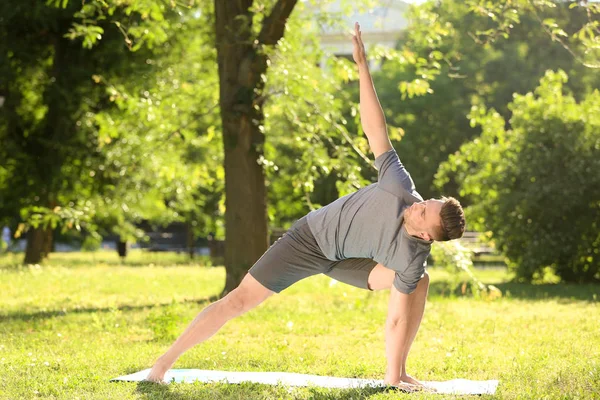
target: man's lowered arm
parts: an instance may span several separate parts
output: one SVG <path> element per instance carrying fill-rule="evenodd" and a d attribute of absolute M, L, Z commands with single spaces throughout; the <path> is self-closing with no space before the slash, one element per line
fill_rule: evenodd
<path fill-rule="evenodd" d="M 398 385 L 404 373 L 402 363 L 405 353 L 408 349 L 409 335 L 409 316 L 414 296 L 399 292 L 393 284 L 390 293 L 388 308 L 388 313 L 385 325 L 386 355 L 387 361 L 387 367 L 385 377 L 385 383 L 392 385 Z"/>

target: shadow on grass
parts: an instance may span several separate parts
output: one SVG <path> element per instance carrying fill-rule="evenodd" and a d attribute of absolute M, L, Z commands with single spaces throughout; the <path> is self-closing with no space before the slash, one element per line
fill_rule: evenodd
<path fill-rule="evenodd" d="M 191 260 L 186 253 L 164 252 L 153 252 L 142 250 L 133 252 L 124 259 L 120 258 L 114 253 L 103 251 L 96 253 L 93 252 L 51 253 L 48 259 L 46 259 L 40 264 L 44 267 L 85 268 L 98 265 L 120 267 L 143 267 L 154 266 L 159 267 L 182 266 L 192 266 L 207 267 L 216 266 L 219 259 L 214 259 L 209 256 L 203 255 L 197 255 Z M 21 253 L 10 253 L 6 254 L 0 254 L 0 269 L 9 270 L 17 270 L 30 267 L 23 265 L 23 259 L 24 255 Z"/>
<path fill-rule="evenodd" d="M 137 382 L 136 393 L 144 395 L 148 399 L 171 399 L 175 400 L 192 399 L 198 398 L 191 393 L 185 394 L 178 393 L 173 391 L 173 387 L 170 385 L 162 385 L 150 382 Z"/>
<path fill-rule="evenodd" d="M 563 301 L 581 301 L 596 302 L 600 301 L 600 284 L 568 284 L 564 283 L 556 284 L 528 284 L 520 283 L 507 282 L 494 285 L 502 291 L 504 295 L 513 298 L 537 300 L 557 299 Z"/>
<path fill-rule="evenodd" d="M 493 285 L 500 290 L 505 298 L 532 300 L 557 300 L 560 302 L 569 303 L 575 301 L 600 302 L 600 284 L 570 284 L 566 283 L 550 284 L 532 284 L 511 282 L 493 283 Z M 453 285 L 449 282 L 445 281 L 435 282 L 430 284 L 429 293 L 429 297 L 459 297 L 464 295 L 468 296 L 472 296 L 472 291 L 469 285 L 464 286 L 462 281 L 457 285 Z M 463 295 L 463 286 L 466 289 Z"/>
<path fill-rule="evenodd" d="M 5 316 L 0 314 L 0 318 L 4 321 L 8 322 L 13 321 L 26 321 L 46 319 L 69 314 L 101 313 L 105 313 L 117 311 L 136 311 L 150 308 L 171 306 L 173 302 L 167 302 L 165 303 L 159 303 L 139 305 L 132 306 L 128 305 L 124 305 L 116 307 L 99 307 L 79 308 L 66 311 L 62 310 L 53 310 L 34 312 L 30 313 L 24 312 L 7 313 Z M 177 303 L 193 303 L 202 304 L 216 302 L 219 298 L 218 294 L 211 296 L 198 299 L 187 299 Z"/>
<path fill-rule="evenodd" d="M 503 297 L 508 298 L 534 300 L 557 300 L 562 303 L 570 303 L 576 301 L 600 302 L 600 285 L 596 284 L 530 284 L 506 282 L 493 284 L 502 291 Z M 0 315 L 1 319 L 7 322 L 40 320 L 73 314 L 98 313 L 107 313 L 117 311 L 134 311 L 159 307 L 172 306 L 172 302 L 137 305 L 123 305 L 116 307 L 98 307 L 80 308 L 68 310 L 52 310 L 33 312 L 14 312 Z M 472 296 L 471 289 L 467 284 L 464 295 L 462 291 L 463 283 L 454 286 L 447 281 L 430 283 L 429 298 L 436 297 L 452 298 L 450 297 Z M 192 303 L 203 304 L 215 302 L 220 298 L 217 294 L 207 297 L 196 299 L 186 299 L 179 303 Z M 369 301 L 371 292 L 369 292 L 365 302 Z"/>
<path fill-rule="evenodd" d="M 238 399 L 255 398 L 286 398 L 307 397 L 299 393 L 296 397 L 294 391 L 308 390 L 310 400 L 349 400 L 366 399 L 374 395 L 389 392 L 406 393 L 405 391 L 395 388 L 384 388 L 331 389 L 310 387 L 306 388 L 296 388 L 279 385 L 277 386 L 247 382 L 239 384 L 230 384 L 204 383 L 159 385 L 148 382 L 138 382 L 136 389 L 137 393 L 144 395 L 146 399 L 194 400 L 199 399 L 225 399 L 234 398 Z M 186 385 L 183 391 L 178 390 L 177 385 Z"/>
<path fill-rule="evenodd" d="M 405 393 L 411 393 L 409 392 L 398 388 L 390 387 L 360 388 L 359 389 L 333 390 L 320 389 L 310 387 L 309 391 L 311 394 L 310 399 L 323 400 L 336 400 L 340 399 L 344 400 L 365 399 L 373 395 L 384 393 L 396 393 L 400 394 Z"/>
<path fill-rule="evenodd" d="M 187 266 L 194 267 L 212 267 L 212 264 L 203 259 L 197 259 L 191 260 L 187 259 L 175 260 L 157 260 L 153 261 L 152 259 L 144 260 L 129 260 L 98 260 L 96 265 L 101 265 L 115 267 L 150 267 L 148 266 L 161 267 Z M 59 263 L 55 263 L 51 262 L 46 265 L 50 266 L 58 266 L 70 268 L 83 268 L 90 267 L 90 261 L 79 260 L 75 262 L 70 262 L 67 264 L 63 262 Z"/>

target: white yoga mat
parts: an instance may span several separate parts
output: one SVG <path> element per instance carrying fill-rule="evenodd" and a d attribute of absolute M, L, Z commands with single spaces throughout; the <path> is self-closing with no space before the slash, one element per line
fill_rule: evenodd
<path fill-rule="evenodd" d="M 281 384 L 288 386 L 315 386 L 327 388 L 340 388 L 345 389 L 375 387 L 386 387 L 382 380 L 377 380 L 333 377 L 280 372 L 235 372 L 192 369 L 171 369 L 165 375 L 165 382 L 189 383 L 197 381 L 209 383 L 216 382 L 234 384 L 249 382 L 274 385 Z M 456 379 L 442 382 L 430 381 L 422 381 L 426 388 L 440 394 L 495 394 L 499 381 L 497 380 L 478 381 L 463 379 Z M 132 374 L 112 379 L 112 381 L 143 381 L 148 375 L 150 368 Z M 400 386 L 401 389 L 411 391 L 409 387 Z"/>

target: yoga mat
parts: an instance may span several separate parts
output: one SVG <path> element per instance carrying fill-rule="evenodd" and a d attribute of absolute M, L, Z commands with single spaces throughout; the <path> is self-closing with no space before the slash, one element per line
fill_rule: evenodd
<path fill-rule="evenodd" d="M 273 385 L 282 384 L 288 386 L 315 386 L 327 388 L 340 388 L 345 389 L 375 387 L 386 387 L 382 380 L 377 380 L 333 377 L 280 372 L 235 372 L 192 369 L 170 369 L 165 375 L 165 382 L 190 383 L 195 381 L 206 382 L 219 382 L 233 384 L 238 384 L 242 382 L 250 382 Z M 422 381 L 426 388 L 441 394 L 494 394 L 500 381 L 496 380 L 478 381 L 463 379 L 455 379 L 441 382 L 433 381 Z M 111 381 L 128 381 L 132 382 L 145 380 L 150 370 L 146 369 L 132 374 L 112 379 Z M 404 390 L 404 386 L 399 387 Z"/>

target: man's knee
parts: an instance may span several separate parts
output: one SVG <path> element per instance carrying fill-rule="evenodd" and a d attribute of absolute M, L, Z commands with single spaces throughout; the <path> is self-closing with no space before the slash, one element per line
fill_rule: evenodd
<path fill-rule="evenodd" d="M 229 316 L 233 317 L 238 316 L 248 311 L 257 306 L 270 296 L 273 292 L 267 289 L 259 283 L 248 273 L 238 287 L 226 295 L 222 300 L 225 311 Z"/>
<path fill-rule="evenodd" d="M 224 308 L 227 315 L 232 317 L 240 315 L 244 313 L 247 306 L 248 302 L 244 295 L 242 291 L 238 290 L 239 289 L 235 289 L 226 295 L 222 300 L 222 304 Z"/>

